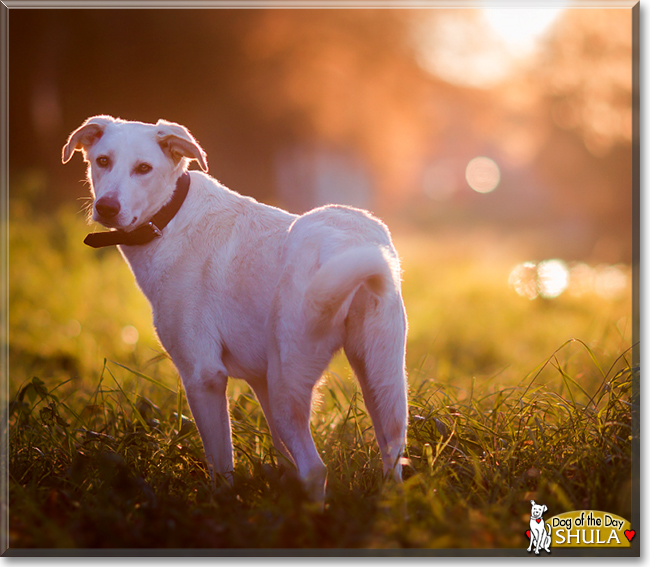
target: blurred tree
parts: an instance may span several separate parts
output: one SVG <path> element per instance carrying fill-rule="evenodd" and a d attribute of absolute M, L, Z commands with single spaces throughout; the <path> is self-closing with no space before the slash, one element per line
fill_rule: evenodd
<path fill-rule="evenodd" d="M 567 10 L 559 24 L 540 69 L 540 79 L 547 87 L 548 94 L 552 101 L 552 115 L 554 123 L 563 129 L 580 133 L 588 150 L 597 157 L 603 156 L 616 147 L 629 145 L 632 137 L 632 111 L 631 107 L 632 81 L 632 12 L 626 9 L 609 9 L 605 10 Z"/>
<path fill-rule="evenodd" d="M 616 257 L 627 259 L 623 240 L 630 234 L 631 10 L 567 10 L 559 19 L 540 57 L 529 56 L 506 78 L 483 89 L 448 83 L 423 66 L 414 31 L 419 21 L 442 21 L 450 12 L 430 10 L 13 10 L 10 19 L 10 169 L 12 192 L 32 190 L 28 198 L 46 208 L 81 194 L 79 168 L 60 166 L 60 150 L 68 133 L 90 115 L 103 113 L 150 122 L 162 117 L 187 125 L 207 151 L 212 174 L 232 188 L 266 201 L 282 204 L 284 179 L 295 179 L 289 190 L 315 193 L 314 163 L 336 168 L 324 181 L 341 184 L 340 190 L 320 198 L 343 198 L 347 187 L 356 183 L 375 192 L 369 205 L 382 215 L 408 208 L 425 220 L 446 218 L 471 225 L 477 222 L 516 229 L 533 221 L 549 227 L 566 226 L 579 243 L 576 254 L 588 255 L 601 239 L 615 241 Z M 501 184 L 490 196 L 474 194 L 464 181 L 465 165 L 479 154 L 494 158 L 501 169 Z M 476 11 L 455 11 L 453 21 L 471 20 L 473 30 L 481 23 Z M 287 163 L 297 171 L 311 159 L 311 176 L 285 176 Z M 318 204 L 311 197 L 293 201 L 298 209 Z M 432 32 L 446 37 L 435 25 Z"/>
<path fill-rule="evenodd" d="M 539 169 L 548 181 L 560 215 L 567 216 L 565 211 L 575 211 L 584 225 L 588 223 L 593 243 L 592 254 L 595 259 L 609 262 L 630 261 L 632 248 L 632 156 L 631 151 L 632 129 L 632 11 L 628 9 L 602 9 L 598 10 L 567 10 L 558 25 L 540 68 L 538 82 L 545 87 L 544 110 L 552 127 L 552 135 L 539 162 Z"/>

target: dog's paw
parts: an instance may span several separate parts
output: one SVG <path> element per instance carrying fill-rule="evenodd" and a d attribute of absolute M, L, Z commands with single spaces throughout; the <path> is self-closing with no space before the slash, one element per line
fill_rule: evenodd
<path fill-rule="evenodd" d="M 324 466 L 316 467 L 302 479 L 303 485 L 305 488 L 309 497 L 312 501 L 323 505 L 325 501 L 327 478 L 327 468 Z"/>

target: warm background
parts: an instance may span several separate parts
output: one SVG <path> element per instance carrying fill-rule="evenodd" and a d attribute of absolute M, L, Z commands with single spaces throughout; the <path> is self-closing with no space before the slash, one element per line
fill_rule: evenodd
<path fill-rule="evenodd" d="M 543 434 L 544 419 L 566 434 L 567 446 L 600 447 L 592 438 L 571 437 L 586 429 L 584 408 L 616 390 L 608 381 L 631 362 L 632 328 L 632 10 L 628 9 L 542 9 L 500 10 L 273 10 L 10 10 L 10 392 L 23 404 L 55 403 L 45 393 L 65 381 L 58 391 L 66 439 L 59 467 L 38 469 L 24 446 L 43 442 L 14 439 L 14 545 L 189 545 L 188 540 L 148 539 L 116 512 L 115 525 L 132 526 L 114 540 L 73 525 L 60 532 L 67 520 L 84 514 L 86 524 L 103 521 L 84 496 L 103 484 L 71 479 L 80 431 L 104 431 L 87 417 L 100 407 L 97 396 L 108 391 L 128 414 L 153 379 L 175 392 L 178 378 L 154 338 L 149 309 L 116 250 L 95 251 L 84 247 L 86 186 L 81 158 L 63 167 L 60 151 L 69 133 L 91 115 L 106 114 L 152 123 L 161 117 L 187 126 L 206 150 L 211 174 L 233 190 L 298 213 L 330 201 L 368 208 L 388 223 L 404 263 L 404 294 L 410 321 L 408 365 L 414 402 L 411 459 L 417 479 L 433 446 L 437 459 L 449 458 L 445 425 L 464 414 L 468 428 L 483 410 L 495 433 L 514 395 L 530 404 L 533 391 L 556 399 L 540 424 L 529 412 L 512 447 L 539 449 L 535 435 Z M 376 533 L 360 535 L 347 525 L 348 540 L 289 526 L 275 541 L 244 536 L 232 545 L 420 546 L 518 546 L 531 494 L 560 510 L 596 506 L 630 518 L 629 436 L 621 434 L 625 458 L 612 456 L 609 441 L 596 456 L 551 449 L 543 462 L 523 461 L 493 489 L 474 476 L 474 501 L 447 476 L 439 484 L 446 497 L 428 513 L 442 539 L 432 539 L 430 526 L 388 535 L 379 522 Z M 326 415 L 340 401 L 334 390 L 325 395 L 320 419 L 327 431 L 348 420 L 352 381 L 344 359 L 335 360 L 330 378 L 345 391 L 338 418 Z M 25 416 L 53 420 L 16 404 L 12 418 L 16 435 L 25 435 Z M 613 439 L 611 414 L 594 412 L 596 438 Z M 161 412 L 182 407 L 182 398 L 148 392 Z M 473 527 L 457 533 L 443 520 L 450 507 L 458 511 L 458 525 Z M 489 527 L 495 515 L 514 519 L 499 537 Z M 552 413 L 567 403 L 570 427 Z M 427 450 L 421 432 L 428 419 L 434 419 Z M 493 438 L 482 454 L 496 455 L 502 446 Z M 43 485 L 42 478 L 66 478 L 62 485 Z M 504 417 L 504 436 L 518 434 Z M 235 382 L 233 396 L 247 396 L 245 388 Z M 144 481 L 159 489 L 149 473 L 141 472 Z M 46 510 L 35 520 L 24 519 L 37 509 Z M 251 454 L 266 455 L 258 440 Z M 360 488 L 352 473 L 351 494 Z M 369 422 L 363 432 L 373 444 Z M 114 363 L 150 377 L 146 380 Z"/>
<path fill-rule="evenodd" d="M 532 257 L 554 256 L 608 263 L 631 262 L 631 137 L 632 25 L 630 9 L 572 10 L 445 10 L 429 10 L 38 10 L 12 11 L 10 44 L 11 178 L 16 196 L 47 209 L 86 194 L 78 183 L 80 166 L 62 168 L 58 151 L 69 133 L 90 115 L 104 113 L 132 120 L 155 121 L 160 117 L 187 125 L 208 152 L 212 174 L 238 191 L 300 211 L 332 200 L 361 205 L 424 229 L 474 231 L 481 227 L 508 237 L 518 233 L 533 244 Z M 492 158 L 501 174 L 498 189 L 487 197 L 472 191 L 465 179 L 466 165 L 477 156 Z"/>

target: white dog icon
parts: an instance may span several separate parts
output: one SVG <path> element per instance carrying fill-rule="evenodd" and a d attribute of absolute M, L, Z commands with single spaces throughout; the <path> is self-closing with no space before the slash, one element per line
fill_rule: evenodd
<path fill-rule="evenodd" d="M 551 526 L 548 524 L 548 532 L 545 528 L 545 523 L 542 517 L 543 513 L 547 511 L 547 505 L 537 505 L 534 500 L 531 500 L 530 539 L 530 543 L 527 550 L 530 554 L 534 544 L 535 548 L 535 554 L 539 554 L 540 549 L 544 549 L 547 553 L 551 553 L 549 548 L 551 544 Z"/>

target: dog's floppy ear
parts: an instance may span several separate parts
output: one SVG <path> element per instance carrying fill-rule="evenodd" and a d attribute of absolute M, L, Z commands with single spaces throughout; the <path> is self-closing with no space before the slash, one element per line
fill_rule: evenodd
<path fill-rule="evenodd" d="M 533 500 L 530 501 L 530 502 L 533 507 L 535 505 L 535 501 Z"/>
<path fill-rule="evenodd" d="M 156 125 L 156 134 L 158 142 L 163 150 L 169 153 L 176 163 L 183 157 L 196 160 L 201 168 L 204 172 L 208 171 L 207 159 L 206 154 L 198 143 L 186 128 L 178 124 L 169 122 L 164 120 L 159 120 Z"/>
<path fill-rule="evenodd" d="M 548 509 L 546 505 L 543 505 L 543 512 L 546 512 Z"/>
<path fill-rule="evenodd" d="M 85 150 L 98 140 L 102 135 L 107 125 L 116 121 L 111 116 L 102 115 L 89 118 L 77 129 L 71 133 L 66 144 L 63 148 L 62 155 L 62 162 L 67 163 L 71 158 L 75 151 Z"/>

